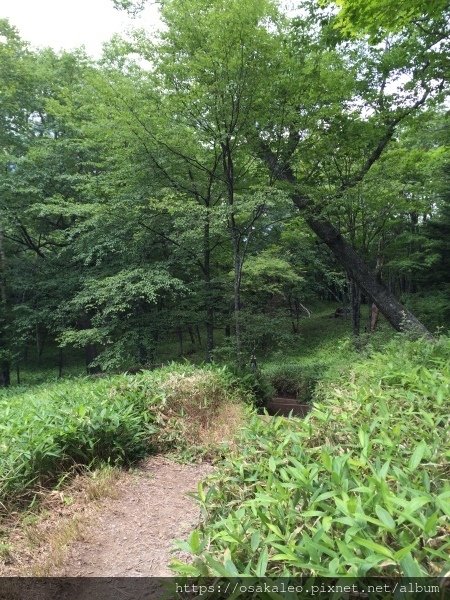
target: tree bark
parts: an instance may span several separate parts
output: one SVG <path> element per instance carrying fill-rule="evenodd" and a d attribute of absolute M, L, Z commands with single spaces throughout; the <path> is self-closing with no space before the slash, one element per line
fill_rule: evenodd
<path fill-rule="evenodd" d="M 63 358 L 63 349 L 61 348 L 59 349 L 58 358 L 58 364 L 57 362 L 58 370 L 58 378 L 62 378 L 63 372 L 64 361 Z"/>
<path fill-rule="evenodd" d="M 96 359 L 99 353 L 96 344 L 87 344 L 84 348 L 86 370 L 88 374 L 95 374 L 101 372 L 100 367 L 92 366 L 92 362 Z M 78 320 L 78 325 L 80 329 L 90 329 L 92 325 L 89 316 L 85 316 Z"/>
<path fill-rule="evenodd" d="M 206 362 L 212 362 L 212 354 L 214 347 L 214 313 L 211 274 L 211 251 L 210 228 L 210 208 L 209 203 L 206 203 L 206 211 L 203 235 L 203 269 L 205 290 L 206 318 Z"/>
<path fill-rule="evenodd" d="M 196 342 L 192 325 L 188 325 L 187 328 L 188 333 L 190 338 L 191 343 L 195 346 Z"/>
<path fill-rule="evenodd" d="M 196 331 L 198 343 L 201 348 L 202 346 L 202 339 L 199 325 L 197 323 L 196 325 Z M 213 328 L 213 324 L 212 322 L 212 326 Z"/>
<path fill-rule="evenodd" d="M 177 334 L 179 346 L 179 356 L 183 356 L 183 332 L 181 327 L 178 327 L 177 330 Z"/>
<path fill-rule="evenodd" d="M 380 284 L 382 281 L 382 270 L 384 262 L 384 259 L 382 251 L 383 242 L 383 238 L 380 238 L 378 244 L 377 263 L 376 261 L 375 275 L 376 279 Z M 379 316 L 379 310 L 376 304 L 372 303 L 369 316 L 369 332 L 374 333 L 377 327 L 378 320 Z"/>
<path fill-rule="evenodd" d="M 240 297 L 241 280 L 243 263 L 241 258 L 240 235 L 235 217 L 234 195 L 235 189 L 235 182 L 233 156 L 229 134 L 222 144 L 222 155 L 224 174 L 227 192 L 227 202 L 229 211 L 228 224 L 231 237 L 233 252 L 233 266 L 234 274 L 233 297 L 234 318 L 236 353 L 236 363 L 238 367 L 241 367 L 242 358 L 241 353 L 241 338 L 240 315 L 241 306 Z"/>
<path fill-rule="evenodd" d="M 408 331 L 419 337 L 432 338 L 431 334 L 423 324 L 395 298 L 382 283 L 377 281 L 375 274 L 371 271 L 352 246 L 347 242 L 339 231 L 328 220 L 308 214 L 306 221 L 311 228 L 330 249 L 337 260 L 364 293 L 374 302 L 393 328 L 399 331 Z M 303 199 L 294 196 L 293 201 L 301 209 L 305 208 Z"/>

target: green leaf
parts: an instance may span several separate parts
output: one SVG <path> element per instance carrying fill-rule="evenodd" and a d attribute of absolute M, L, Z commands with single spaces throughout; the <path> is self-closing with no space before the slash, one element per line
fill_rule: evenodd
<path fill-rule="evenodd" d="M 180 575 L 188 577 L 197 577 L 201 575 L 201 573 L 198 568 L 190 564 L 185 563 L 177 559 L 173 559 L 170 563 L 170 568 Z"/>
<path fill-rule="evenodd" d="M 381 522 L 385 525 L 387 529 L 392 530 L 396 529 L 395 528 L 395 522 L 392 517 L 385 509 L 378 505 L 376 505 L 375 510 L 375 511 Z"/>
<path fill-rule="evenodd" d="M 419 565 L 417 561 L 412 557 L 411 553 L 409 553 L 400 561 L 400 565 L 403 571 L 403 574 L 409 577 L 423 577 L 426 573 Z"/>
<path fill-rule="evenodd" d="M 231 553 L 229 549 L 226 549 L 224 555 L 224 565 L 229 577 L 238 577 L 240 574 L 234 563 L 231 558 Z"/>
<path fill-rule="evenodd" d="M 276 470 L 276 463 L 275 459 L 271 456 L 269 459 L 269 468 L 271 472 L 275 472 Z"/>
<path fill-rule="evenodd" d="M 255 574 L 259 577 L 263 577 L 266 575 L 266 571 L 268 562 L 268 548 L 265 546 L 262 551 L 259 557 L 259 559 L 255 570 Z"/>
<path fill-rule="evenodd" d="M 332 459 L 330 455 L 326 452 L 324 450 L 321 454 L 321 459 L 323 464 L 328 472 L 332 473 Z"/>
<path fill-rule="evenodd" d="M 251 537 L 251 541 L 250 544 L 252 552 L 256 552 L 255 551 L 259 545 L 261 537 L 259 532 L 254 532 Z"/>
<path fill-rule="evenodd" d="M 412 471 L 416 469 L 422 460 L 423 457 L 427 448 L 427 443 L 423 440 L 417 445 L 410 459 L 408 464 L 408 468 Z"/>
<path fill-rule="evenodd" d="M 403 548 L 399 550 L 394 553 L 394 560 L 395 560 L 399 562 L 408 554 L 414 549 L 418 542 L 418 540 L 414 542 Z"/>
<path fill-rule="evenodd" d="M 195 528 L 190 535 L 188 540 L 191 551 L 195 554 L 199 554 L 201 547 L 200 536 L 199 531 Z"/>
<path fill-rule="evenodd" d="M 361 537 L 356 537 L 352 539 L 356 543 L 386 557 L 393 559 L 394 555 L 392 551 L 388 548 L 369 539 L 359 538 Z"/>
<path fill-rule="evenodd" d="M 212 571 L 214 575 L 218 575 L 226 577 L 230 576 L 227 570 L 224 565 L 223 565 L 208 554 L 205 554 L 207 555 L 203 557 L 205 561 Z"/>
<path fill-rule="evenodd" d="M 277 526 L 272 523 L 267 523 L 267 527 L 279 537 L 279 538 L 284 539 L 284 536 L 278 526 Z"/>

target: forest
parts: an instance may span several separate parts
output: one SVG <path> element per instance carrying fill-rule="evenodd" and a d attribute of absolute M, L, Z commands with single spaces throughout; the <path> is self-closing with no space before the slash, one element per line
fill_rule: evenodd
<path fill-rule="evenodd" d="M 32 48 L 8 19 L 0 19 L 0 515 L 0 575 L 19 562 L 10 538 L 12 513 L 40 519 L 39 496 L 76 478 L 131 465 L 151 454 L 167 453 L 182 463 L 213 462 L 215 472 L 196 490 L 203 520 L 177 547 L 193 559 L 173 558 L 172 568 L 183 577 L 285 576 L 448 575 L 450 340 L 450 254 L 449 1 L 393 0 L 165 0 L 160 3 L 160 27 L 113 36 L 97 61 L 84 52 Z M 303 405 L 307 417 L 270 416 L 265 410 L 276 398 Z M 146 1 L 113 0 L 117 10 L 139 13 Z"/>

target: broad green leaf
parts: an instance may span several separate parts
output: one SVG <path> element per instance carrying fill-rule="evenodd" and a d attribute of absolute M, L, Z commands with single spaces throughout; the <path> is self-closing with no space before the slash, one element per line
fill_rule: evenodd
<path fill-rule="evenodd" d="M 189 545 L 191 549 L 194 554 L 198 554 L 201 548 L 200 537 L 199 531 L 197 529 L 193 530 L 189 537 Z"/>
<path fill-rule="evenodd" d="M 408 468 L 412 471 L 416 469 L 422 460 L 427 448 L 426 442 L 423 439 L 417 446 L 412 454 L 408 464 Z"/>
<path fill-rule="evenodd" d="M 399 561 L 404 574 L 408 577 L 423 577 L 426 573 L 419 565 L 417 561 L 412 557 L 411 553 L 408 553 L 403 559 Z"/>
<path fill-rule="evenodd" d="M 255 569 L 255 573 L 258 577 L 262 577 L 266 576 L 266 572 L 268 561 L 268 548 L 265 546 L 262 551 L 260 555 Z"/>
<path fill-rule="evenodd" d="M 238 577 L 240 574 L 234 563 L 231 558 L 231 553 L 228 547 L 225 551 L 224 556 L 224 565 L 229 577 Z"/>
<path fill-rule="evenodd" d="M 393 559 L 394 555 L 392 551 L 388 548 L 369 539 L 359 538 L 361 537 L 356 537 L 352 539 L 354 542 L 375 552 L 384 556 L 387 556 L 388 558 Z"/>
<path fill-rule="evenodd" d="M 251 537 L 251 541 L 250 545 L 252 552 L 256 552 L 255 551 L 259 545 L 261 537 L 259 532 L 254 532 Z"/>
<path fill-rule="evenodd" d="M 380 520 L 388 529 L 393 530 L 395 529 L 395 522 L 390 514 L 382 507 L 376 504 L 375 511 Z"/>

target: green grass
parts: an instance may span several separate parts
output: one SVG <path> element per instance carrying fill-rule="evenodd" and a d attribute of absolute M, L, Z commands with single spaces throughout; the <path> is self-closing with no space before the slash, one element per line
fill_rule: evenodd
<path fill-rule="evenodd" d="M 361 359 L 350 368 L 319 386 L 314 409 L 304 421 L 253 417 L 237 450 L 226 458 L 206 485 L 199 486 L 197 497 L 204 515 L 203 526 L 178 546 L 194 555 L 193 565 L 174 560 L 173 569 L 184 575 L 234 576 L 243 574 L 255 576 L 360 576 L 373 574 L 416 576 L 446 574 L 449 568 L 449 549 L 450 487 L 448 483 L 450 451 L 448 433 L 450 401 L 450 339 L 444 338 L 437 343 L 413 342 L 398 338 L 382 351 Z"/>

